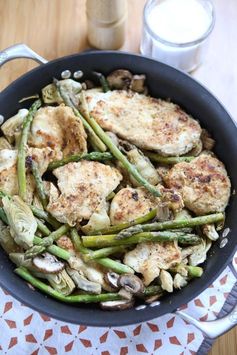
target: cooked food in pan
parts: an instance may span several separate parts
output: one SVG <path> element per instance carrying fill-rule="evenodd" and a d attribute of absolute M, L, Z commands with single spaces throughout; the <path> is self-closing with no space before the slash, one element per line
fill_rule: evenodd
<path fill-rule="evenodd" d="M 23 108 L 1 125 L 2 136 L 0 140 L 0 244 L 16 267 L 15 272 L 35 288 L 63 302 L 74 303 L 98 302 L 104 310 L 122 310 L 132 307 L 136 300 L 151 303 L 165 295 L 186 286 L 194 278 L 201 277 L 204 269 L 200 266 L 206 259 L 208 250 L 219 236 L 217 232 L 224 227 L 225 210 L 229 200 L 231 185 L 224 165 L 213 152 L 215 142 L 207 131 L 201 128 L 199 122 L 177 105 L 167 100 L 149 97 L 144 75 L 134 75 L 127 70 L 119 69 L 105 77 L 99 73 L 94 73 L 95 83 L 87 80 L 81 83 L 71 79 L 55 80 L 43 89 L 38 98 L 29 109 Z"/>

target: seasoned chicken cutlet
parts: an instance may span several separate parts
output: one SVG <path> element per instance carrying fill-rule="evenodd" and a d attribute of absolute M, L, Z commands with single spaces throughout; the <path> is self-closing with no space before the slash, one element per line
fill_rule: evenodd
<path fill-rule="evenodd" d="M 114 132 L 120 137 L 129 141 L 141 148 L 155 151 L 164 156 L 178 156 L 187 153 L 197 145 L 200 141 L 201 129 L 199 123 L 181 109 L 178 105 L 159 99 L 157 99 L 132 92 L 114 90 L 106 93 L 92 92 L 89 89 L 85 94 L 91 114 L 101 126 L 105 130 Z"/>
<path fill-rule="evenodd" d="M 31 146 L 40 148 L 45 147 L 50 147 L 62 151 L 64 156 L 67 156 L 73 154 L 87 152 L 87 144 L 86 140 L 87 136 L 82 123 L 74 114 L 70 107 L 62 106 L 56 107 L 46 107 L 39 109 L 33 120 L 31 128 L 31 133 L 29 139 L 29 143 Z"/>
<path fill-rule="evenodd" d="M 157 206 L 160 200 L 149 193 L 146 189 L 141 187 L 135 188 L 128 187 L 122 189 L 116 194 L 111 203 L 110 212 L 110 216 L 111 224 L 115 225 L 121 223 L 131 221 L 146 214 Z"/>
<path fill-rule="evenodd" d="M 144 283 L 147 287 L 160 273 L 160 269 L 166 270 L 171 268 L 175 265 L 181 262 L 181 252 L 177 245 L 177 242 L 169 242 L 165 243 L 157 242 L 150 242 L 148 243 L 142 243 L 137 245 L 135 249 L 125 254 L 123 262 L 127 265 L 131 267 L 137 272 L 142 274 L 144 279 Z"/>
<path fill-rule="evenodd" d="M 209 154 L 203 153 L 189 163 L 184 162 L 176 164 L 168 173 L 165 179 L 166 184 L 171 188 L 174 188 L 181 193 L 186 207 L 198 215 L 202 215 L 214 212 L 221 212 L 225 210 L 230 196 L 230 181 L 224 166 L 218 159 Z"/>
<path fill-rule="evenodd" d="M 57 220 L 63 223 L 67 223 L 72 226 L 84 219 L 89 220 L 93 212 L 98 211 L 98 207 L 104 208 L 106 198 L 118 185 L 122 178 L 122 176 L 117 169 L 111 167 L 98 162 L 82 160 L 82 161 L 75 163 L 70 163 L 62 167 L 56 169 L 52 172 L 58 178 L 58 187 L 61 193 L 60 197 L 57 197 L 50 195 L 50 200 L 47 209 Z"/>

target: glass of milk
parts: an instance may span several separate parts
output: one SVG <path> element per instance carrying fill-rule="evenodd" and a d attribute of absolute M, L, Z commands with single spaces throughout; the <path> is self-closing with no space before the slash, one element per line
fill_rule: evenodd
<path fill-rule="evenodd" d="M 214 26 L 215 20 L 215 15 L 213 5 L 210 0 L 148 0 L 144 8 L 143 33 L 140 50 L 143 55 L 149 56 L 186 72 L 190 72 L 197 68 L 202 62 L 204 56 L 208 38 Z"/>

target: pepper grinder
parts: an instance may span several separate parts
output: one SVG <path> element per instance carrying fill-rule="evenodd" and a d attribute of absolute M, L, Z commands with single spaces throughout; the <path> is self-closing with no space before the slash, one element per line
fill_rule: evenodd
<path fill-rule="evenodd" d="M 127 14 L 127 0 L 87 0 L 86 8 L 87 12 L 88 32 L 88 39 L 90 44 L 94 47 L 100 49 L 119 49 L 123 45 L 125 38 L 125 29 Z"/>

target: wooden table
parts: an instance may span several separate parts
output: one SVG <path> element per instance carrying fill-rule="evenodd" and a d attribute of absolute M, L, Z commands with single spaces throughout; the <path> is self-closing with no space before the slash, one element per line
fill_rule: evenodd
<path fill-rule="evenodd" d="M 49 60 L 66 55 L 78 52 L 88 47 L 86 36 L 85 0 L 0 0 L 0 50 L 15 43 L 24 42 L 41 55 Z M 217 19 L 215 28 L 212 35 L 205 62 L 193 75 L 213 92 L 223 103 L 237 122 L 237 107 L 236 103 L 237 87 L 237 32 L 236 28 L 237 12 L 237 0 L 213 0 L 216 9 Z M 126 41 L 122 49 L 137 52 L 139 48 L 142 20 L 142 11 L 145 0 L 129 0 L 129 22 Z M 0 70 L 0 91 L 20 75 L 33 68 L 36 64 L 29 60 L 23 59 L 8 63 Z M 217 340 L 210 354 L 231 355 L 237 353 L 237 327 Z"/>

